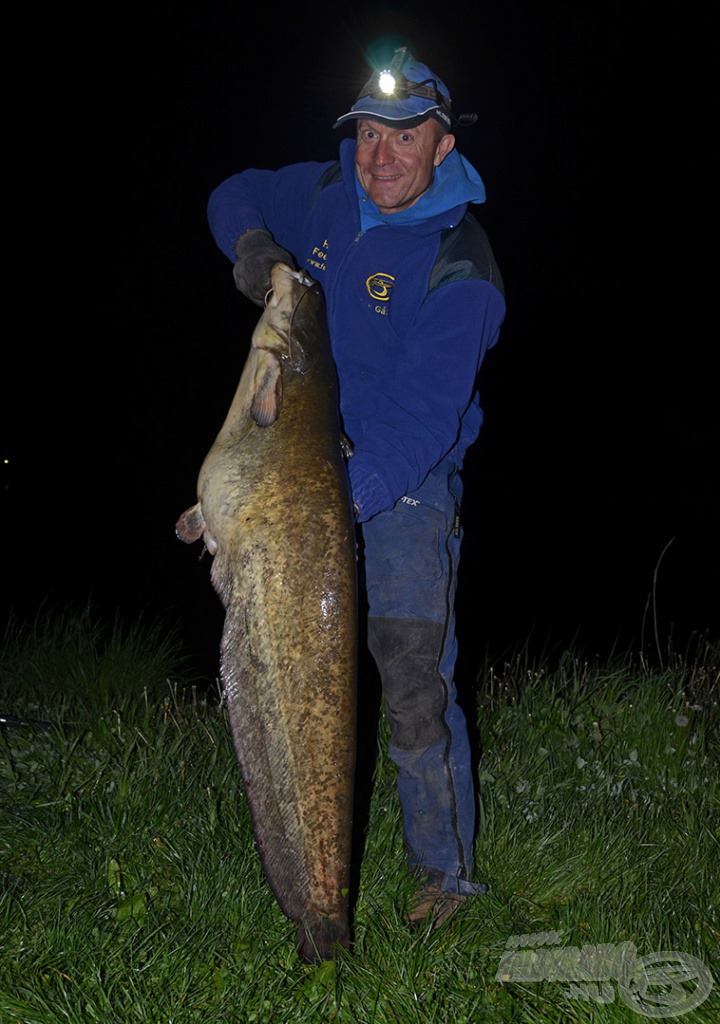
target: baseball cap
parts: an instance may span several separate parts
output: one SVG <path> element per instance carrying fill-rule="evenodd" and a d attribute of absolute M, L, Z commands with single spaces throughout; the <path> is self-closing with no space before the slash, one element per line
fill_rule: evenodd
<path fill-rule="evenodd" d="M 397 128 L 415 127 L 430 116 L 449 129 L 461 125 L 473 124 L 477 119 L 475 114 L 453 115 L 449 91 L 441 79 L 426 65 L 416 60 L 406 46 L 395 51 L 392 61 L 387 66 L 376 69 L 361 90 L 351 109 L 333 124 L 334 129 L 350 120 L 366 118 Z"/>

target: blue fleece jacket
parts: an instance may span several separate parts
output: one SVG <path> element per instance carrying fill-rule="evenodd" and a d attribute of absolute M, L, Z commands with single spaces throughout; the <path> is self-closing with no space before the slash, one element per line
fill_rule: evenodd
<path fill-rule="evenodd" d="M 484 200 L 482 182 L 470 164 L 453 151 L 438 170 L 433 186 L 410 210 L 382 217 L 358 186 L 354 165 L 355 140 L 346 138 L 340 145 L 340 163 L 299 163 L 275 171 L 250 169 L 226 179 L 211 195 L 208 206 L 209 225 L 220 249 L 233 261 L 235 240 L 249 228 L 265 228 L 322 287 L 325 295 L 331 341 L 337 366 L 343 427 L 355 450 L 348 464 L 353 497 L 361 522 L 390 507 L 403 495 L 416 489 L 439 462 L 448 457 L 460 468 L 467 448 L 476 438 L 483 420 L 475 380 L 486 350 L 496 343 L 505 311 L 501 280 L 482 229 L 468 226 L 467 204 Z M 452 248 L 461 225 L 474 244 Z"/>

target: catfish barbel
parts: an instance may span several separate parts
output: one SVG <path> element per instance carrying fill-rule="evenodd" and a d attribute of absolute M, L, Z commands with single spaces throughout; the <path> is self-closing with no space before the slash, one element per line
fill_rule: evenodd
<path fill-rule="evenodd" d="M 304 275 L 279 262 L 272 270 L 272 290 L 259 323 L 229 413 L 199 472 L 198 503 L 183 514 L 175 527 L 180 540 L 190 543 L 202 537 L 213 558 L 211 580 L 226 610 L 220 648 L 220 677 L 235 750 L 240 764 L 263 868 L 283 912 L 297 924 L 297 948 L 304 959 L 328 959 L 349 944 L 348 901 L 356 739 L 357 593 L 354 521 L 339 418 L 337 382 L 321 288 Z"/>

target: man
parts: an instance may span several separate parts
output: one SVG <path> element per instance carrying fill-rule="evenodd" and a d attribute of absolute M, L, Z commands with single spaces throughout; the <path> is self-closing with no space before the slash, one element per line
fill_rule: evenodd
<path fill-rule="evenodd" d="M 259 306 L 270 288 L 270 269 L 278 259 L 302 268 L 322 284 L 339 383 L 343 428 L 355 451 L 347 466 L 361 535 L 368 608 L 368 646 L 379 668 L 390 731 L 390 753 L 396 764 L 408 862 L 418 880 L 408 916 L 409 923 L 443 923 L 466 898 L 488 888 L 473 880 L 474 790 L 466 722 L 457 702 L 453 675 L 456 653 L 454 602 L 461 538 L 459 512 L 462 488 L 459 473 L 465 453 L 483 422 L 475 382 L 485 351 L 496 343 L 505 310 L 501 278 L 486 237 L 467 207 L 485 201 L 484 182 L 455 148 L 454 126 L 474 123 L 475 115 L 454 116 L 447 87 L 404 48 L 397 50 L 389 69 L 374 73 L 351 108 L 334 126 L 355 122 L 357 138 L 342 141 L 338 162 L 294 164 L 276 171 L 252 169 L 228 178 L 210 196 L 208 217 L 216 242 L 234 263 L 235 285 Z"/>

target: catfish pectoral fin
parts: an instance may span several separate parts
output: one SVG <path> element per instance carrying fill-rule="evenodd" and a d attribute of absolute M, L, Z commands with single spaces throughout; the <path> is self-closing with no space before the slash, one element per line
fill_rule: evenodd
<path fill-rule="evenodd" d="M 280 363 L 274 355 L 266 351 L 254 350 L 255 356 L 255 373 L 253 381 L 253 397 L 250 411 L 253 419 L 258 426 L 267 427 L 273 424 L 278 418 L 282 402 L 282 379 Z"/>
<path fill-rule="evenodd" d="M 205 530 L 206 526 L 200 503 L 198 503 L 185 511 L 176 523 L 176 533 L 179 539 L 184 542 L 189 544 L 194 542 L 200 538 Z"/>

